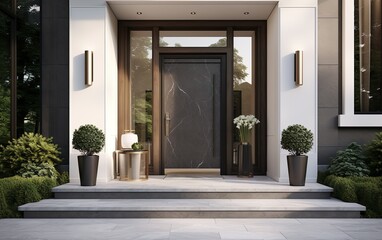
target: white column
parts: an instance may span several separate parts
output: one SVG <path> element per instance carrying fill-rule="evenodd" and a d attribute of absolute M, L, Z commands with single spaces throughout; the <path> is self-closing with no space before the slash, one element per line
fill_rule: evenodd
<path fill-rule="evenodd" d="M 79 152 L 73 149 L 71 143 L 73 131 L 83 124 L 93 124 L 102 130 L 105 134 L 106 139 L 104 149 L 99 153 L 100 157 L 97 182 L 104 182 L 110 180 L 112 176 L 112 164 L 113 152 L 116 147 L 117 119 L 117 22 L 114 16 L 108 8 L 106 2 L 100 1 L 88 2 L 85 7 L 82 1 L 71 0 L 70 5 L 70 122 L 70 182 L 79 182 L 79 177 L 77 159 Z M 84 81 L 84 50 L 89 50 L 93 51 L 93 84 L 90 86 L 85 86 Z"/>
<path fill-rule="evenodd" d="M 308 154 L 309 158 L 307 173 L 307 182 L 316 182 L 317 174 L 317 117 L 317 36 L 317 29 L 316 4 L 310 0 L 310 6 L 299 6 L 300 2 L 296 1 L 298 4 L 293 5 L 290 1 L 287 5 L 281 3 L 277 6 L 268 20 L 268 129 L 268 171 L 267 175 L 281 182 L 289 182 L 286 157 L 289 153 L 281 149 L 280 143 L 282 130 L 293 124 L 302 124 L 313 132 L 314 136 L 314 145 L 312 151 Z M 296 50 L 303 50 L 303 72 L 304 84 L 301 86 L 295 86 L 294 79 L 294 54 Z"/>

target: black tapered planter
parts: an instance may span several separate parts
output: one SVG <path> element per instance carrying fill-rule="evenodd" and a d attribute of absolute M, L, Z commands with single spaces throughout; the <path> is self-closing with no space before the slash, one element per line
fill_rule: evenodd
<path fill-rule="evenodd" d="M 300 156 L 292 155 L 288 155 L 287 158 L 288 167 L 289 181 L 291 186 L 305 186 L 306 173 L 307 167 L 308 156 L 304 155 L 298 155 Z"/>
<path fill-rule="evenodd" d="M 78 156 L 79 171 L 80 179 L 81 186 L 94 186 L 96 185 L 97 175 L 98 170 L 99 156 L 97 155 L 93 155 L 91 156 Z"/>
<path fill-rule="evenodd" d="M 239 144 L 238 153 L 239 156 L 238 161 L 238 176 L 241 177 L 253 177 L 253 171 L 252 156 L 252 152 L 251 145 L 248 143 L 241 143 Z"/>

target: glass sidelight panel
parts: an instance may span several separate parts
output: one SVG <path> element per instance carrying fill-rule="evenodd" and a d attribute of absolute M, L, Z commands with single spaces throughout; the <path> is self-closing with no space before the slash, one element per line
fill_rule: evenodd
<path fill-rule="evenodd" d="M 233 110 L 234 118 L 240 115 L 248 115 L 250 114 L 255 115 L 255 82 L 253 65 L 254 67 L 255 31 L 234 31 L 234 53 L 233 90 Z M 237 148 L 240 141 L 238 130 L 234 125 L 233 130 L 234 153 L 233 160 L 235 166 L 237 163 Z M 255 162 L 255 130 L 253 128 L 249 142 L 252 146 L 252 161 Z"/>
<path fill-rule="evenodd" d="M 131 31 L 130 34 L 130 96 L 131 107 L 130 105 L 131 113 L 131 127 L 138 136 L 139 142 L 145 142 L 149 144 L 152 142 L 152 31 Z"/>
<path fill-rule="evenodd" d="M 159 33 L 160 37 L 160 41 L 159 46 L 162 47 L 226 47 L 227 38 L 226 31 L 160 31 Z"/>

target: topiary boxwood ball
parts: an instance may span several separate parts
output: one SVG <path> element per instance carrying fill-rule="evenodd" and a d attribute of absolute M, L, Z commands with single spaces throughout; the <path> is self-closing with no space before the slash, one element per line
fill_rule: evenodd
<path fill-rule="evenodd" d="M 73 148 L 79 150 L 82 154 L 87 156 L 91 156 L 101 151 L 105 143 L 105 136 L 103 132 L 95 126 L 90 124 L 86 124 L 88 125 L 83 125 L 74 131 L 72 140 Z"/>
<path fill-rule="evenodd" d="M 301 155 L 305 154 L 311 150 L 313 145 L 313 133 L 309 130 L 303 126 L 299 124 L 295 124 L 295 125 L 288 126 L 288 128 L 283 130 L 282 133 L 282 137 L 281 142 L 282 148 L 290 152 L 290 154 L 295 155 Z"/>

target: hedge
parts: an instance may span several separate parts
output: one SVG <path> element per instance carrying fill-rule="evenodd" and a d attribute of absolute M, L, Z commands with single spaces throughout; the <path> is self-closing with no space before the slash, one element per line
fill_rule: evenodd
<path fill-rule="evenodd" d="M 362 205 L 366 206 L 366 211 L 364 215 L 366 217 L 373 217 L 378 218 L 382 217 L 382 177 L 339 177 L 332 175 L 326 177 L 323 183 L 333 188 L 333 196 L 347 202 L 356 202 Z"/>
<path fill-rule="evenodd" d="M 39 201 L 45 198 L 50 198 L 52 194 L 51 193 L 52 188 L 57 185 L 56 180 L 46 177 L 41 177 L 25 178 L 17 176 L 12 177 L 0 179 L 0 218 L 4 218 L 21 217 L 21 215 L 18 211 L 18 206 L 31 202 Z"/>

